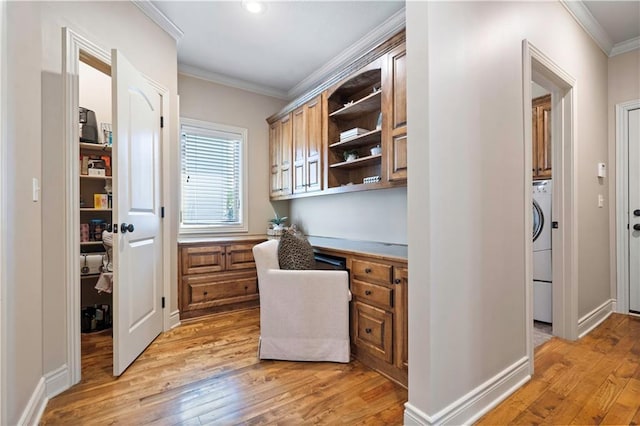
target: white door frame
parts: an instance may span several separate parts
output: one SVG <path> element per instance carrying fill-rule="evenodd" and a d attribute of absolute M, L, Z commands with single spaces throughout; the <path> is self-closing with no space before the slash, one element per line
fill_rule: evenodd
<path fill-rule="evenodd" d="M 575 143 L 576 133 L 576 80 L 526 39 L 522 41 L 523 53 L 523 105 L 525 165 L 524 170 L 524 194 L 525 228 L 530 234 L 532 227 L 532 174 L 532 129 L 531 80 L 552 92 L 552 126 L 553 206 L 552 220 L 559 222 L 559 228 L 552 230 L 553 258 L 553 283 L 552 287 L 553 307 L 553 334 L 566 339 L 575 340 L 578 336 L 577 236 L 576 181 L 575 177 L 577 156 Z M 532 239 L 528 233 L 525 242 L 525 269 L 526 341 L 530 370 L 533 374 L 533 274 L 532 261 L 533 245 Z"/>
<path fill-rule="evenodd" d="M 79 382 L 81 377 L 81 348 L 80 339 L 81 327 L 79 314 L 81 281 L 79 271 L 80 265 L 79 240 L 79 162 L 73 159 L 79 158 L 79 131 L 77 114 L 79 99 L 78 77 L 81 52 L 88 55 L 109 66 L 111 62 L 110 52 L 96 45 L 67 27 L 63 29 L 63 110 L 64 124 L 63 128 L 65 184 L 64 199 L 65 210 L 64 239 L 66 296 L 67 352 L 67 365 L 69 374 L 68 387 Z M 171 295 L 169 274 L 170 252 L 166 247 L 170 228 L 169 221 L 165 220 L 161 230 L 163 234 L 163 292 L 166 299 Z M 162 114 L 169 117 L 169 91 L 160 84 L 144 76 L 154 89 L 162 96 Z M 169 120 L 165 120 L 165 125 L 161 132 L 161 146 L 163 170 L 169 155 Z M 169 308 L 163 311 L 163 330 L 169 330 L 170 316 Z M 167 188 L 163 187 L 161 193 L 163 197 L 163 204 L 167 199 Z M 171 304 L 167 301 L 166 306 Z"/>
<path fill-rule="evenodd" d="M 0 92 L 2 95 L 0 98 L 0 424 L 6 424 L 7 422 L 4 416 L 6 412 L 6 376 L 5 372 L 7 368 L 5 364 L 7 357 L 5 356 L 6 342 L 5 319 L 4 319 L 7 283 L 6 278 L 6 258 L 5 254 L 6 238 L 6 192 L 5 187 L 6 179 L 5 175 L 6 171 L 6 146 L 7 142 L 6 133 L 6 91 L 7 87 L 6 80 L 6 72 L 5 68 L 6 64 L 6 0 L 0 3 Z"/>
<path fill-rule="evenodd" d="M 616 130 L 616 210 L 615 214 L 616 226 L 616 258 L 617 280 L 616 286 L 617 296 L 616 311 L 625 314 L 629 314 L 629 292 L 630 288 L 629 275 L 629 246 L 627 225 L 629 221 L 628 216 L 628 175 L 629 171 L 628 164 L 628 115 L 629 111 L 640 108 L 640 99 L 617 104 L 615 108 Z"/>

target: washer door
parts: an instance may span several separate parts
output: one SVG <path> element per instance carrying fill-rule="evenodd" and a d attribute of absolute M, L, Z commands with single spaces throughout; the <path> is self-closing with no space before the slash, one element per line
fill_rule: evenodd
<path fill-rule="evenodd" d="M 542 211 L 538 203 L 533 199 L 533 241 L 537 240 L 541 233 L 544 225 L 544 216 Z"/>

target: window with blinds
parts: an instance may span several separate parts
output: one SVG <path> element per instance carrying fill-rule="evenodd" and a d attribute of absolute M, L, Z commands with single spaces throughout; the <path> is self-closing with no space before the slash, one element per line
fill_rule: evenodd
<path fill-rule="evenodd" d="M 202 233 L 220 231 L 247 231 L 246 208 L 246 144 L 247 130 L 240 128 L 182 118 L 181 126 L 181 233 Z"/>

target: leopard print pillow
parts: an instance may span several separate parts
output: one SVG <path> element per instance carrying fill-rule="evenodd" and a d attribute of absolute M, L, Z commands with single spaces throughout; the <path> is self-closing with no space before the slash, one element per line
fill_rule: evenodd
<path fill-rule="evenodd" d="M 289 230 L 283 233 L 280 239 L 278 247 L 278 257 L 280 269 L 301 270 L 314 269 L 315 265 L 315 260 L 313 248 L 305 238 L 297 236 Z"/>

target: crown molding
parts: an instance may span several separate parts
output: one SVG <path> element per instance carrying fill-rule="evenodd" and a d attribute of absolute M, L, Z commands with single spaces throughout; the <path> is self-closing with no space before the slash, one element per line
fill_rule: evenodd
<path fill-rule="evenodd" d="M 332 75 L 349 64 L 353 62 L 406 27 L 406 23 L 405 8 L 402 8 L 374 29 L 319 69 L 307 77 L 291 89 L 287 93 L 289 99 L 293 99 L 318 86 Z"/>
<path fill-rule="evenodd" d="M 609 55 L 611 57 L 621 54 L 629 52 L 633 50 L 640 49 L 640 37 L 635 37 L 637 38 L 630 39 L 623 42 L 618 43 L 614 45 Z"/>
<path fill-rule="evenodd" d="M 560 0 L 560 2 L 569 12 L 581 26 L 592 38 L 596 43 L 604 52 L 608 56 L 609 56 L 614 46 L 612 41 L 606 32 L 593 16 L 591 13 L 581 0 Z"/>
<path fill-rule="evenodd" d="M 215 83 L 255 93 L 284 100 L 289 100 L 287 92 L 273 88 L 249 82 L 224 75 L 209 71 L 196 67 L 184 64 L 178 64 L 178 73 L 190 77 L 196 78 Z"/>
<path fill-rule="evenodd" d="M 148 0 L 131 0 L 133 4 L 137 6 L 140 10 L 167 33 L 178 42 L 179 42 L 185 33 L 162 12 Z"/>

